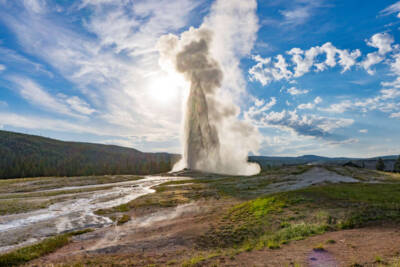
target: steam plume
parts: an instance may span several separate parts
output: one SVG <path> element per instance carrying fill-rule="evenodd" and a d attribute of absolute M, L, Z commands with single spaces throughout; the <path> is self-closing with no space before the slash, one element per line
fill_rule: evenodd
<path fill-rule="evenodd" d="M 202 27 L 198 29 L 191 28 L 179 37 L 172 34 L 161 36 L 158 46 L 161 56 L 160 61 L 161 67 L 171 62 L 177 72 L 182 73 L 190 84 L 190 92 L 186 103 L 184 125 L 184 148 L 182 162 L 179 163 L 181 167 L 186 167 L 192 169 L 219 173 L 251 175 L 259 172 L 259 165 L 247 163 L 247 154 L 249 150 L 243 151 L 240 146 L 241 141 L 253 130 L 251 126 L 237 120 L 238 108 L 228 101 L 222 101 L 220 91 L 223 79 L 223 73 L 219 64 L 211 55 L 210 50 L 213 34 L 209 29 Z M 232 135 L 236 138 L 236 143 L 231 143 Z M 232 155 L 231 152 L 238 153 L 238 155 Z"/>

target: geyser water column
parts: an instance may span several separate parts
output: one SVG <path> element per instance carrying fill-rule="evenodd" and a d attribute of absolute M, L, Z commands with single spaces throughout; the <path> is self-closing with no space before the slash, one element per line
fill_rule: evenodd
<path fill-rule="evenodd" d="M 209 57 L 209 51 L 208 44 L 211 38 L 211 32 L 204 30 L 197 32 L 200 38 L 191 42 L 183 47 L 182 51 L 177 54 L 176 59 L 176 68 L 179 72 L 183 73 L 190 82 L 190 92 L 187 101 L 186 113 L 184 129 L 184 162 L 187 168 L 197 170 L 213 170 L 212 166 L 218 166 L 220 162 L 219 148 L 220 149 L 218 134 L 215 126 L 210 123 L 209 110 L 206 95 L 214 95 L 215 89 L 221 85 L 222 73 L 218 65 L 213 59 Z"/>
<path fill-rule="evenodd" d="M 183 143 L 184 148 L 182 160 L 179 164 L 182 168 L 186 167 L 190 169 L 219 173 L 251 175 L 259 172 L 259 165 L 247 163 L 247 151 L 240 150 L 238 145 L 243 137 L 240 133 L 239 124 L 231 125 L 235 118 L 235 112 L 238 108 L 224 104 L 219 98 L 218 89 L 222 89 L 223 73 L 218 62 L 210 55 L 210 48 L 213 33 L 209 29 L 202 27 L 198 29 L 191 28 L 179 37 L 171 34 L 162 36 L 159 41 L 158 46 L 160 54 L 160 65 L 165 68 L 171 67 L 183 75 L 190 84 L 190 89 L 185 108 Z M 238 132 L 236 144 L 224 142 L 224 137 L 228 135 L 232 138 L 232 134 L 236 136 Z M 229 146 L 237 146 L 238 155 L 233 155 L 225 151 L 236 151 Z"/>

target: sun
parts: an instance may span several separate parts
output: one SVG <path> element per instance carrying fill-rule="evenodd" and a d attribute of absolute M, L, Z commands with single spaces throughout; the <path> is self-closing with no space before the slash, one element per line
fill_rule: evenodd
<path fill-rule="evenodd" d="M 176 73 L 163 73 L 159 75 L 151 77 L 151 81 L 149 82 L 148 89 L 148 93 L 151 99 L 160 104 L 170 104 L 176 101 L 182 94 L 182 89 L 187 85 L 182 76 Z"/>

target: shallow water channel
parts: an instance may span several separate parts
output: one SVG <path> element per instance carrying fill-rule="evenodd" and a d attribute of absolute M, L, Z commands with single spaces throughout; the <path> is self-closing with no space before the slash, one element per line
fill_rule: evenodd
<path fill-rule="evenodd" d="M 102 184 L 101 186 L 114 186 L 109 189 L 90 192 L 83 194 L 77 194 L 64 201 L 53 204 L 47 208 L 24 213 L 0 216 L 0 253 L 14 248 L 32 243 L 43 238 L 63 232 L 93 227 L 102 227 L 110 225 L 113 223 L 109 218 L 94 214 L 95 210 L 114 207 L 131 201 L 141 196 L 155 192 L 151 188 L 157 185 L 170 181 L 191 179 L 186 177 L 172 177 L 148 176 L 143 179 L 125 182 L 109 184 Z M 77 186 L 76 188 L 92 189 L 100 185 L 93 185 L 91 186 Z M 69 188 L 60 188 L 56 190 L 71 189 Z"/>

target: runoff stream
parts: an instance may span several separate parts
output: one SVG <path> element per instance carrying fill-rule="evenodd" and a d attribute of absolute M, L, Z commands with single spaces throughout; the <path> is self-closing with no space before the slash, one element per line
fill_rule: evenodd
<path fill-rule="evenodd" d="M 133 181 L 109 184 L 103 184 L 100 186 L 114 186 L 109 189 L 96 191 L 85 194 L 78 194 L 67 200 L 53 204 L 47 208 L 24 213 L 15 214 L 0 216 L 0 254 L 25 245 L 31 244 L 46 237 L 65 232 L 93 227 L 98 228 L 108 226 L 114 223 L 107 217 L 96 215 L 94 212 L 99 209 L 105 209 L 127 203 L 141 196 L 156 192 L 152 187 L 171 181 L 190 179 L 186 177 L 172 177 L 148 176 L 142 179 Z M 98 187 L 98 185 L 83 186 L 75 188 L 85 188 L 89 189 Z M 56 190 L 62 190 L 67 188 L 60 188 Z"/>

